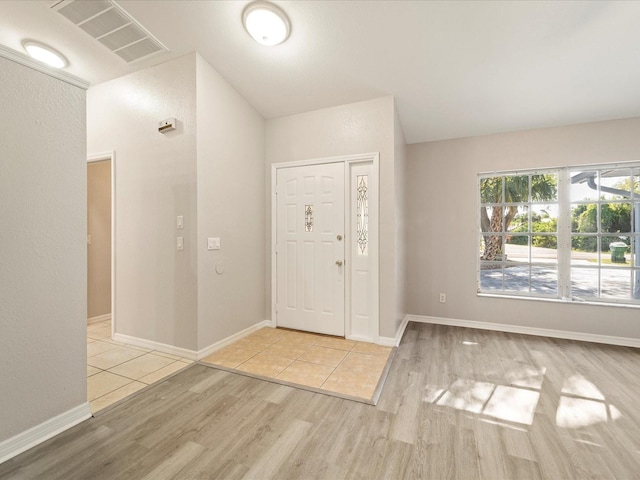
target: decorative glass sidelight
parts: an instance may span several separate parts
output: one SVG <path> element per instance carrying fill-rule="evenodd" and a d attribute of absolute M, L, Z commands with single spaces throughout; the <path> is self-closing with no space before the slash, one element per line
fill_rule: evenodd
<path fill-rule="evenodd" d="M 305 205 L 305 232 L 313 232 L 313 205 Z"/>
<path fill-rule="evenodd" d="M 356 202 L 356 227 L 357 249 L 357 255 L 368 255 L 368 175 L 357 175 L 356 178 L 357 189 Z"/>

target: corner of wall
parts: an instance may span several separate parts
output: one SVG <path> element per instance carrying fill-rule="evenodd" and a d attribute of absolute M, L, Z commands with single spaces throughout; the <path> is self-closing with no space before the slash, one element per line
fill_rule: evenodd
<path fill-rule="evenodd" d="M 394 112 L 394 168 L 395 192 L 396 242 L 395 246 L 396 298 L 396 329 L 400 326 L 408 311 L 408 294 L 407 290 L 408 280 L 408 231 L 407 212 L 408 206 L 407 201 L 407 147 L 405 137 L 396 103 L 394 98 Z"/>
<path fill-rule="evenodd" d="M 264 174 L 265 120 L 212 66 L 196 53 L 197 85 L 197 207 L 198 229 L 197 237 L 198 315 L 197 345 L 201 350 L 264 320 L 265 261 L 262 243 L 255 244 L 265 238 L 265 224 L 263 204 L 265 184 Z M 220 238 L 220 250 L 208 250 L 206 238 Z"/>

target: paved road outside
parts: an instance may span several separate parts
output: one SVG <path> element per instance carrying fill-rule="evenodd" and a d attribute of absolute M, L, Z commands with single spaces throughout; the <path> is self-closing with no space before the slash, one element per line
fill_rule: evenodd
<path fill-rule="evenodd" d="M 535 247 L 531 248 L 532 261 L 543 265 L 517 265 L 521 262 L 528 263 L 529 251 L 527 246 L 507 244 L 505 248 L 509 264 L 504 269 L 500 268 L 482 270 L 480 275 L 481 289 L 486 292 L 503 290 L 503 280 L 509 287 L 509 292 L 531 293 L 556 296 L 558 292 L 557 275 L 557 251 L 553 249 Z M 591 252 L 572 252 L 571 259 L 571 282 L 572 296 L 587 300 L 594 298 L 628 299 L 632 298 L 633 272 L 628 253 L 626 263 L 607 265 L 599 271 L 597 268 L 583 268 L 587 267 L 596 267 L 598 263 L 588 260 L 597 260 L 597 253 Z M 598 296 L 599 272 L 601 276 L 601 290 Z M 603 258 L 608 257 L 609 253 L 604 251 Z"/>

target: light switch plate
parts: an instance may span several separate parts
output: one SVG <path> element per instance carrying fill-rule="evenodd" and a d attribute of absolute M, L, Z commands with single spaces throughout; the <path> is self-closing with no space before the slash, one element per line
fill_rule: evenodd
<path fill-rule="evenodd" d="M 183 237 L 177 237 L 176 240 L 177 240 L 176 244 L 177 248 L 177 250 L 183 250 L 184 248 L 184 246 Z"/>
<path fill-rule="evenodd" d="M 177 229 L 182 229 L 184 228 L 183 217 L 182 215 L 176 217 L 176 225 Z"/>
<path fill-rule="evenodd" d="M 210 250 L 219 250 L 220 248 L 220 238 L 215 237 L 210 237 L 208 238 L 207 249 Z"/>

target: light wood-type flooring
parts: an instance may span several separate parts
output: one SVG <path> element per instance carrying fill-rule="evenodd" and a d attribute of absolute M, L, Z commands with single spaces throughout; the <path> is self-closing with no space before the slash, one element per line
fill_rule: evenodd
<path fill-rule="evenodd" d="M 405 478 L 562 479 L 608 478 L 629 479 L 640 478 L 640 352 L 636 349 L 488 331 L 411 323 L 407 328 L 377 406 L 370 405 L 285 386 L 196 364 L 19 456 L 0 465 L 1 479 L 268 479 L 401 479 Z"/>

